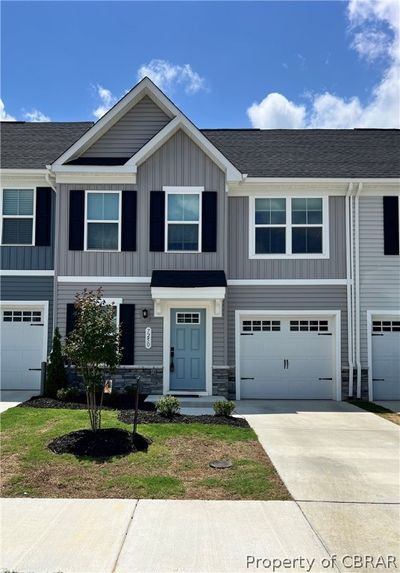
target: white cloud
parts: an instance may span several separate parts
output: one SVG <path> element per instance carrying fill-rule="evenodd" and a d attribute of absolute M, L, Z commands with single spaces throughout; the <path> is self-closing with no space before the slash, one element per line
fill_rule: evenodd
<path fill-rule="evenodd" d="M 306 107 L 291 101 L 282 94 L 274 93 L 268 94 L 261 102 L 252 104 L 247 111 L 252 126 L 263 128 L 311 128 L 400 127 L 400 52 L 399 48 L 400 26 L 400 2 L 396 0 L 350 0 L 348 6 L 348 18 L 353 39 L 352 46 L 360 56 L 371 62 L 379 58 L 386 58 L 386 68 L 379 83 L 373 88 L 369 101 L 364 105 L 357 96 L 346 98 L 328 92 L 313 94 Z"/>
<path fill-rule="evenodd" d="M 173 64 L 165 60 L 159 59 L 152 59 L 149 63 L 141 65 L 137 73 L 138 82 L 146 76 L 147 76 L 163 91 L 171 92 L 177 84 L 183 86 L 185 93 L 191 95 L 203 90 L 207 90 L 205 79 L 192 69 L 191 64 L 182 64 L 184 65 Z"/>
<path fill-rule="evenodd" d="M 301 128 L 304 124 L 306 110 L 304 106 L 297 105 L 289 100 L 284 96 L 278 93 L 270 93 L 259 103 L 253 103 L 251 107 L 247 110 L 248 115 L 253 126 L 273 129 L 276 128 Z"/>
<path fill-rule="evenodd" d="M 97 108 L 93 110 L 93 114 L 98 120 L 117 102 L 117 98 L 113 95 L 111 91 L 101 86 L 102 85 L 97 85 L 95 89 L 96 89 L 98 96 L 100 97 L 101 103 Z"/>
<path fill-rule="evenodd" d="M 0 100 L 0 120 L 3 121 L 16 121 L 16 118 L 15 118 L 6 112 L 4 104 L 1 98 Z"/>
<path fill-rule="evenodd" d="M 50 117 L 47 116 L 38 110 L 35 109 L 30 112 L 25 112 L 24 115 L 24 119 L 31 122 L 47 122 L 51 121 Z"/>

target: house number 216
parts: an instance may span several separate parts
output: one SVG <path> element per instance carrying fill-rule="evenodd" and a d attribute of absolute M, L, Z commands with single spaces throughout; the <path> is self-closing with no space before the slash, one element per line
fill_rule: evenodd
<path fill-rule="evenodd" d="M 152 343 L 152 331 L 151 327 L 146 327 L 145 332 L 145 348 L 147 349 L 151 349 Z"/>

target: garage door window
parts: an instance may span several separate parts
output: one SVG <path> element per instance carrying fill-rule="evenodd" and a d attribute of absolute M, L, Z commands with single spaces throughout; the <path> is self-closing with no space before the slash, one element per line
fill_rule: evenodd
<path fill-rule="evenodd" d="M 42 319 L 42 315 L 41 311 L 28 311 L 12 310 L 7 311 L 3 311 L 3 322 L 26 323 L 40 323 Z"/>
<path fill-rule="evenodd" d="M 328 332 L 329 328 L 327 320 L 290 320 L 290 331 L 295 332 Z"/>
<path fill-rule="evenodd" d="M 400 332 L 400 320 L 387 320 L 379 321 L 381 320 L 377 321 L 373 321 L 373 332 Z"/>
<path fill-rule="evenodd" d="M 275 332 L 280 331 L 280 320 L 262 320 L 256 319 L 258 320 L 242 320 L 242 333 L 255 332 L 270 332 L 274 331 Z"/>

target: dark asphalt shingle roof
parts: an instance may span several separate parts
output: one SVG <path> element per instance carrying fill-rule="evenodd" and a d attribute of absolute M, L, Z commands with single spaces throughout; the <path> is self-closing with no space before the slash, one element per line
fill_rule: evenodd
<path fill-rule="evenodd" d="M 153 287 L 195 288 L 204 287 L 226 287 L 227 283 L 225 273 L 226 272 L 217 270 L 218 271 L 195 270 L 185 271 L 153 270 L 152 274 L 151 285 Z"/>
<path fill-rule="evenodd" d="M 368 177 L 400 177 L 400 129 L 354 129 L 345 130 L 339 129 L 311 130 L 250 130 L 202 130 L 203 134 L 243 173 L 253 177 Z"/>
<path fill-rule="evenodd" d="M 94 124 L 91 122 L 1 122 L 0 131 L 1 153 L 1 167 L 12 169 L 44 169 L 46 165 L 51 163 L 86 132 Z"/>
<path fill-rule="evenodd" d="M 208 129 L 200 131 L 242 172 L 250 177 L 305 177 L 364 178 L 400 177 L 400 130 L 392 129 L 304 130 Z M 43 168 L 57 158 L 92 126 L 92 122 L 55 122 L 41 123 L 19 122 L 1 122 L 1 168 Z"/>

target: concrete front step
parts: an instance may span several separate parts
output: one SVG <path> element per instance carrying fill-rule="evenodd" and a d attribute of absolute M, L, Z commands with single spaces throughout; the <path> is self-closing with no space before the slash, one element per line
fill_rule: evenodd
<path fill-rule="evenodd" d="M 213 412 L 212 407 L 215 402 L 223 400 L 226 400 L 226 398 L 222 396 L 196 396 L 195 394 L 191 395 L 179 395 L 179 393 L 174 394 L 169 394 L 177 397 L 181 405 L 182 409 L 210 409 L 211 412 Z M 163 395 L 149 395 L 145 401 L 156 405 Z"/>

